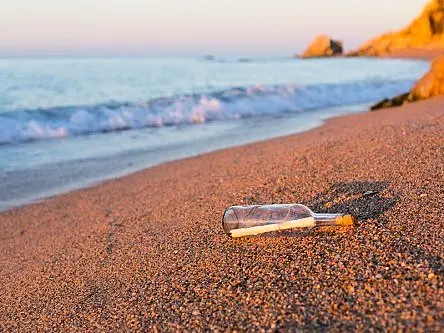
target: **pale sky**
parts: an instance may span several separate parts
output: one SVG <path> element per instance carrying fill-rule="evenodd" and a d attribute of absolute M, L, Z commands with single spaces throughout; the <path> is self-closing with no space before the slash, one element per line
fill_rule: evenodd
<path fill-rule="evenodd" d="M 215 54 L 252 54 L 265 55 L 272 54 L 287 55 L 299 52 L 319 33 L 326 33 L 344 41 L 347 49 L 353 48 L 371 37 L 386 31 L 401 28 L 419 14 L 427 0 L 0 0 L 0 56 L 17 55 L 188 55 Z"/>

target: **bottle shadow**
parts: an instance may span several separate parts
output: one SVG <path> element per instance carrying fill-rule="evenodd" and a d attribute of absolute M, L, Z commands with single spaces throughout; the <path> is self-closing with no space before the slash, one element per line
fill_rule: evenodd
<path fill-rule="evenodd" d="M 351 182 L 339 182 L 334 184 L 328 189 L 301 203 L 307 206 L 313 211 L 317 213 L 339 213 L 350 214 L 354 216 L 356 220 L 355 225 L 359 227 L 360 224 L 372 219 L 381 219 L 382 215 L 393 207 L 399 200 L 397 196 L 389 190 L 389 183 L 377 181 L 355 181 Z M 322 228 L 314 228 L 310 230 L 290 230 L 282 232 L 265 234 L 261 237 L 273 238 L 284 237 L 304 237 L 310 234 L 339 233 L 346 232 L 351 227 L 324 227 Z"/>
<path fill-rule="evenodd" d="M 369 219 L 378 219 L 394 205 L 399 201 L 399 198 L 389 190 L 389 182 L 355 181 L 353 182 L 341 182 L 333 184 L 329 189 L 304 202 L 302 202 L 316 212 L 327 213 L 345 213 L 352 214 L 356 219 L 359 224 Z"/>

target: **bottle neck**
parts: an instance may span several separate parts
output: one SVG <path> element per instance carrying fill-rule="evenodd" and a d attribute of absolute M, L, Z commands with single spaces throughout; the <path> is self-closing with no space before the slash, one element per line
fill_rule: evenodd
<path fill-rule="evenodd" d="M 343 214 L 330 214 L 318 213 L 314 213 L 313 216 L 315 220 L 315 226 L 320 226 L 318 227 L 327 226 L 335 226 L 339 224 L 339 223 L 342 219 Z"/>

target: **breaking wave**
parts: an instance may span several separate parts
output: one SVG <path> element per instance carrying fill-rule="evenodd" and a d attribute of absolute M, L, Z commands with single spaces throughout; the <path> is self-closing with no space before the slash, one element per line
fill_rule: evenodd
<path fill-rule="evenodd" d="M 339 106 L 367 103 L 405 92 L 411 89 L 414 81 L 368 81 L 339 84 L 322 84 L 309 86 L 287 85 L 239 87 L 206 94 L 183 95 L 149 100 L 145 102 L 108 103 L 95 105 L 60 107 L 30 110 L 18 110 L 0 113 L 0 144 L 83 135 L 99 132 L 117 131 L 145 127 L 157 127 L 184 124 L 199 124 L 212 121 L 279 115 L 285 113 L 294 113 Z"/>

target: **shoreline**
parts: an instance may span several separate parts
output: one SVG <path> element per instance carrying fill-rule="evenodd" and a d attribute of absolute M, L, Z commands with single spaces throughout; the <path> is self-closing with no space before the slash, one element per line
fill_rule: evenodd
<path fill-rule="evenodd" d="M 173 146 L 159 156 L 157 148 L 152 151 L 148 149 L 129 151 L 116 155 L 39 165 L 29 169 L 13 171 L 8 171 L 0 175 L 0 181 L 3 182 L 0 195 L 0 213 L 13 209 L 19 209 L 28 205 L 42 202 L 61 195 L 83 189 L 92 188 L 113 180 L 119 179 L 147 169 L 183 159 L 195 157 L 217 151 L 265 141 L 272 139 L 303 133 L 312 129 L 321 127 L 329 119 L 368 111 L 367 104 L 334 107 L 312 111 L 308 114 L 298 114 L 286 115 L 274 118 L 250 119 L 237 120 L 234 124 L 234 130 L 228 132 L 222 137 L 207 138 L 199 147 L 192 145 Z M 261 133 L 266 131 L 268 126 L 279 128 L 280 132 L 265 135 Z M 70 172 L 76 174 L 77 178 L 69 179 Z M 64 177 L 70 181 L 63 182 Z M 211 123 L 204 126 L 215 126 Z"/>
<path fill-rule="evenodd" d="M 8 161 L 8 153 L 18 156 L 25 155 L 24 159 L 10 160 L 10 167 L 0 173 L 0 212 L 34 203 L 43 201 L 49 198 L 80 189 L 98 185 L 109 180 L 124 177 L 135 172 L 166 162 L 222 149 L 284 136 L 302 132 L 310 128 L 320 126 L 325 120 L 336 115 L 367 111 L 371 104 L 363 103 L 359 104 L 317 109 L 318 110 L 290 115 L 282 114 L 278 117 L 266 119 L 246 118 L 235 124 L 209 123 L 183 134 L 187 137 L 195 137 L 189 142 L 170 142 L 162 146 L 162 135 L 164 140 L 169 138 L 165 131 L 175 131 L 164 127 L 164 134 L 151 137 L 143 131 L 147 129 L 120 132 L 118 140 L 114 137 L 109 137 L 110 141 L 103 145 L 105 152 L 114 143 L 117 147 L 121 144 L 126 146 L 127 150 L 115 151 L 112 155 L 108 152 L 104 154 L 99 149 L 95 157 L 79 154 L 69 157 L 58 155 L 48 156 L 50 163 L 42 162 L 41 157 L 44 150 L 55 151 L 59 149 L 57 140 L 51 141 L 43 149 L 43 141 L 37 141 L 31 144 L 38 146 L 24 151 L 6 150 L 6 155 L 0 157 Z M 73 148 L 81 152 L 89 149 L 88 142 L 80 136 L 66 138 Z M 279 132 L 267 130 L 267 122 L 272 122 L 271 127 L 279 128 Z M 96 145 L 100 144 L 102 134 L 98 133 L 94 138 Z M 40 151 L 36 158 L 31 157 L 32 149 L 36 149 Z M 131 134 L 143 139 L 130 140 Z M 211 136 L 206 135 L 213 130 L 218 134 Z M 162 154 L 158 154 L 161 149 L 165 150 Z"/>
<path fill-rule="evenodd" d="M 222 329 L 228 326 L 248 329 L 298 327 L 302 329 L 330 328 L 343 329 L 378 327 L 382 329 L 414 327 L 433 330 L 439 327 L 440 285 L 443 249 L 439 238 L 443 216 L 441 202 L 443 171 L 442 136 L 444 125 L 443 97 L 396 108 L 329 118 L 322 126 L 305 132 L 226 149 L 159 165 L 93 187 L 64 194 L 42 202 L 0 213 L 0 281 L 4 287 L 0 292 L 0 328 L 7 329 L 84 329 L 98 327 L 106 330 L 119 329 Z M 290 233 L 283 237 L 231 240 L 220 229 L 220 216 L 225 207 L 234 204 L 300 202 L 320 212 L 350 212 L 358 218 L 357 226 L 299 237 Z M 415 303 L 394 301 L 414 296 Z"/>

